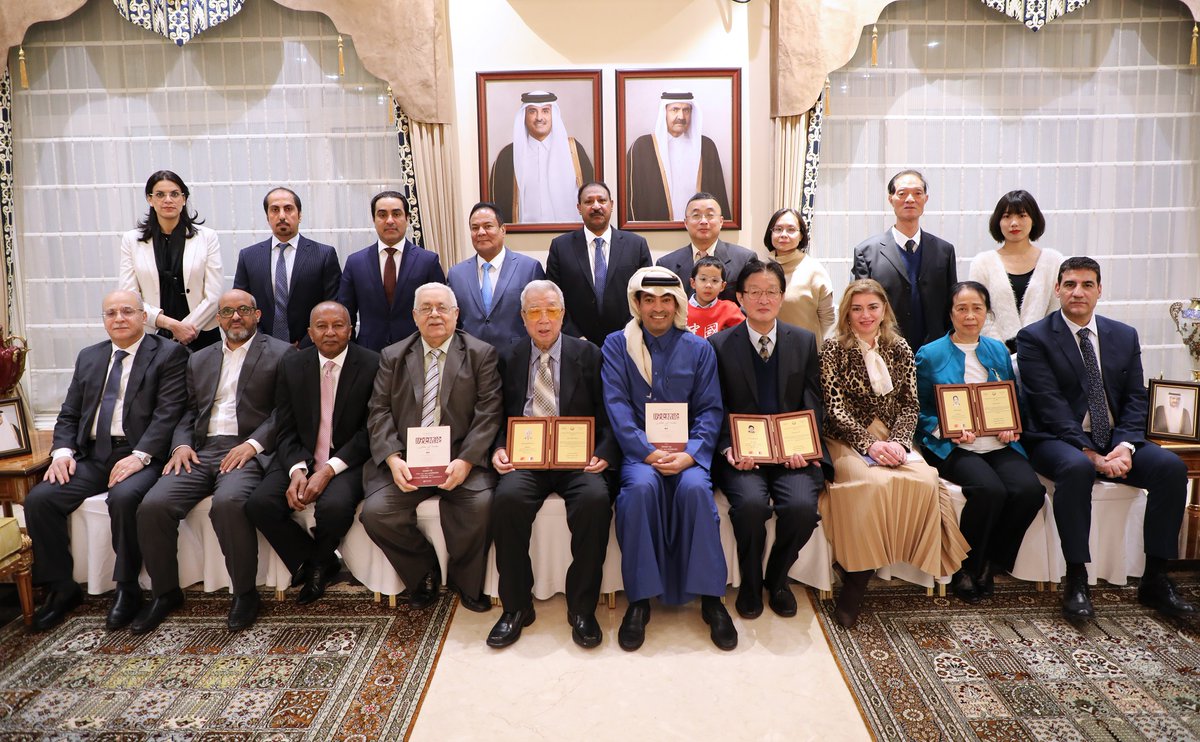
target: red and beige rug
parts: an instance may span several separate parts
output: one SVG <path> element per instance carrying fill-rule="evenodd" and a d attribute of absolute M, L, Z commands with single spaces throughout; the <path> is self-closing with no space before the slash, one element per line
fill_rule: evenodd
<path fill-rule="evenodd" d="M 54 630 L 42 635 L 28 635 L 18 619 L 0 630 L 0 740 L 59 739 L 283 740 L 404 739 L 411 728 L 441 649 L 455 603 L 449 594 L 423 612 L 373 602 L 368 592 L 333 592 L 313 606 L 301 609 L 292 602 L 264 598 L 261 616 L 252 628 L 233 634 L 224 627 L 229 597 L 190 593 L 184 608 L 145 637 L 103 629 L 107 599 L 91 599 Z"/>

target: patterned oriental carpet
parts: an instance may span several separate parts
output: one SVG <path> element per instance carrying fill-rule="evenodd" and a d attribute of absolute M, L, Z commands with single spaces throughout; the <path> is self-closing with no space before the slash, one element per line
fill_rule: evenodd
<path fill-rule="evenodd" d="M 316 604 L 299 610 L 293 601 L 264 598 L 259 619 L 252 628 L 234 634 L 225 628 L 229 596 L 188 592 L 186 605 L 153 633 L 138 637 L 127 631 L 107 632 L 103 626 L 109 598 L 91 598 L 55 630 L 42 635 L 28 635 L 19 618 L 0 630 L 0 740 L 68 739 L 275 740 L 404 739 L 410 731 L 439 655 L 453 611 L 454 599 L 446 593 L 433 607 L 416 612 L 374 603 L 369 592 L 330 592 Z"/>
<path fill-rule="evenodd" d="M 1093 586 L 1092 593 L 1098 619 L 1076 627 L 1060 616 L 1060 592 L 1037 592 L 1033 584 L 1012 581 L 998 584 L 994 598 L 971 607 L 953 598 L 930 598 L 911 585 L 888 586 L 873 580 L 859 624 L 848 632 L 833 619 L 833 604 L 811 593 L 818 616 L 845 678 L 873 735 L 879 740 L 1200 740 L 1200 626 L 1163 618 L 1136 602 L 1136 587 Z M 1194 602 L 1200 601 L 1200 574 L 1176 574 L 1183 596 Z"/>

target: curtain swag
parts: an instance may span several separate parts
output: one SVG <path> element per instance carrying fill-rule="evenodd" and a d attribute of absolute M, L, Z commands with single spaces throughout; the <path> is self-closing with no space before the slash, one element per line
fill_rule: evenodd
<path fill-rule="evenodd" d="M 982 0 L 986 6 L 1022 23 L 1026 28 L 1036 32 L 1049 22 L 1086 6 L 1091 0 Z"/>
<path fill-rule="evenodd" d="M 113 0 L 119 13 L 129 22 L 161 35 L 181 47 L 204 31 L 214 27 L 236 15 L 243 8 L 243 0 Z"/>

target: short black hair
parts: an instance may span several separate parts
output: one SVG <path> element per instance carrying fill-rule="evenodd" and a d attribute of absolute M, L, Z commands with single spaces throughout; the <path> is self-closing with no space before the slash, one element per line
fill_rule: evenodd
<path fill-rule="evenodd" d="M 696 278 L 701 267 L 716 267 L 720 272 L 722 281 L 728 280 L 723 262 L 714 256 L 709 255 L 702 258 L 694 263 L 691 273 L 691 278 Z"/>
<path fill-rule="evenodd" d="M 913 169 L 906 169 L 896 173 L 889 181 L 887 188 L 889 195 L 895 195 L 895 182 L 900 178 L 906 175 L 914 175 L 920 179 L 925 193 L 928 194 L 929 190 L 926 179 L 920 171 Z"/>
<path fill-rule="evenodd" d="M 585 183 L 581 185 L 577 192 L 577 204 L 582 203 L 582 196 L 585 190 L 590 187 L 595 186 L 603 188 L 611 201 L 611 191 L 607 185 L 607 184 L 601 181 L 594 180 Z"/>
<path fill-rule="evenodd" d="M 273 193 L 281 191 L 290 194 L 296 207 L 297 212 L 302 213 L 301 200 L 297 194 L 289 188 L 280 186 L 281 187 L 275 187 L 268 191 L 266 195 L 264 195 L 263 204 L 264 212 L 267 212 L 268 208 L 268 202 L 269 196 Z M 372 216 L 374 212 L 374 209 L 372 205 Z"/>
<path fill-rule="evenodd" d="M 712 200 L 718 202 L 718 209 L 719 207 L 719 202 L 715 195 L 708 192 L 700 191 L 689 197 L 685 209 L 693 202 L 700 200 Z"/>
<path fill-rule="evenodd" d="M 468 222 L 478 211 L 485 210 L 489 210 L 493 212 L 500 227 L 504 227 L 506 224 L 504 215 L 499 206 L 492 202 L 477 202 L 470 210 L 468 217 Z"/>
<path fill-rule="evenodd" d="M 959 293 L 970 290 L 978 293 L 983 300 L 987 312 L 991 315 L 992 309 L 990 293 L 984 284 L 971 280 L 957 282 L 950 287 L 949 295 L 951 308 Z"/>
<path fill-rule="evenodd" d="M 1025 190 L 1013 190 L 1003 195 L 997 203 L 989 222 L 989 231 L 992 237 L 998 242 L 1004 242 L 1003 232 L 1000 226 L 1000 222 L 1004 215 L 1009 214 L 1028 215 L 1032 221 L 1030 236 L 1030 241 L 1037 241 L 1044 233 L 1046 224 L 1044 216 L 1033 196 Z"/>
<path fill-rule="evenodd" d="M 775 252 L 775 248 L 772 241 L 772 236 L 774 228 L 778 220 L 784 215 L 790 213 L 796 218 L 801 234 L 801 238 L 798 244 L 798 249 L 806 253 L 809 242 L 808 230 L 803 218 L 799 211 L 790 207 L 786 207 L 778 210 L 773 214 L 768 223 L 763 239 L 765 247 L 771 252 Z"/>
<path fill-rule="evenodd" d="M 750 277 L 758 273 L 770 273 L 776 277 L 782 292 L 786 286 L 786 280 L 782 266 L 774 261 L 763 261 L 756 257 L 746 262 L 737 278 L 736 291 L 744 294 L 746 283 Z"/>
<path fill-rule="evenodd" d="M 1101 271 L 1100 266 L 1097 261 L 1089 257 L 1083 256 L 1077 257 L 1070 257 L 1063 261 L 1059 268 L 1056 281 L 1056 285 L 1060 284 L 1064 273 L 1069 270 L 1089 270 L 1095 272 L 1097 285 L 1101 283 Z"/>
<path fill-rule="evenodd" d="M 391 198 L 398 199 L 402 204 L 402 208 L 407 219 L 409 215 L 409 207 L 407 197 L 403 194 L 399 192 L 391 190 L 387 190 L 379 193 L 374 196 L 371 202 L 371 216 L 374 218 L 377 202 L 384 198 Z"/>

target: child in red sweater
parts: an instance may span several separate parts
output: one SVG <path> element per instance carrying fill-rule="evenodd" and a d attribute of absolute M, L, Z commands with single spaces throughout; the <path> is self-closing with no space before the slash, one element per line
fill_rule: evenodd
<path fill-rule="evenodd" d="M 745 318 L 740 308 L 732 301 L 717 298 L 726 286 L 725 267 L 717 257 L 707 256 L 695 263 L 692 270 L 691 283 L 694 293 L 688 303 L 688 330 L 705 339 L 723 330 L 741 323 Z"/>

